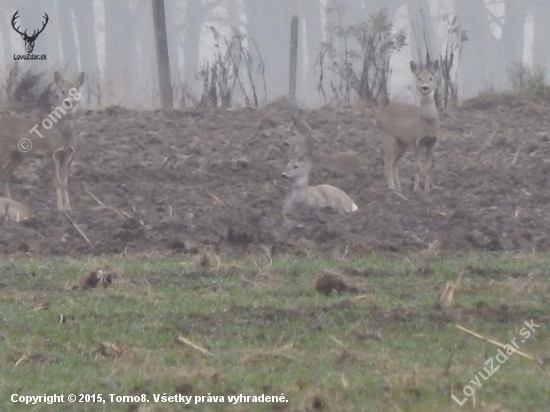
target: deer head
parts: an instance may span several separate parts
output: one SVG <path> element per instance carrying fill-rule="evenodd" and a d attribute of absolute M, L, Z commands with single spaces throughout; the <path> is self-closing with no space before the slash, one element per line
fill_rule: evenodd
<path fill-rule="evenodd" d="M 12 19 L 12 26 L 17 33 L 19 33 L 25 42 L 25 45 L 27 53 L 32 53 L 34 48 L 35 42 L 40 33 L 44 30 L 49 20 L 48 16 L 45 12 L 44 16 L 45 20 L 43 23 L 43 27 L 39 30 L 33 30 L 33 35 L 29 36 L 26 29 L 24 33 L 19 30 L 20 26 L 16 27 L 16 21 L 19 16 L 17 10 Z"/>
<path fill-rule="evenodd" d="M 417 89 L 421 96 L 427 96 L 433 94 L 437 87 L 437 83 L 439 70 L 439 60 L 436 60 L 434 63 L 428 62 L 424 68 L 419 67 L 414 61 L 410 61 L 410 68 L 416 79 L 416 83 Z"/>

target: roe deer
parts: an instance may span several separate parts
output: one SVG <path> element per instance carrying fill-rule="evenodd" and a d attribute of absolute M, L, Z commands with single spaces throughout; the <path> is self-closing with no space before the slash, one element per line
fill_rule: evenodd
<path fill-rule="evenodd" d="M 434 95 L 437 85 L 437 77 L 439 73 L 439 61 L 427 64 L 425 68 L 419 68 L 415 62 L 411 61 L 410 68 L 415 77 L 416 88 L 420 97 L 420 106 L 401 104 L 391 104 L 382 109 L 375 118 L 375 123 L 382 132 L 384 147 L 384 165 L 387 182 L 390 189 L 401 191 L 401 186 L 396 167 L 398 162 L 410 146 L 414 147 L 415 169 L 414 191 L 418 190 L 420 186 L 420 173 L 424 168 L 425 178 L 425 190 L 429 190 L 430 184 L 430 173 L 432 166 L 433 149 L 440 135 L 440 126 L 438 112 L 434 99 Z M 422 167 L 422 153 L 425 149 L 425 163 Z"/>
<path fill-rule="evenodd" d="M 12 175 L 22 162 L 25 156 L 42 156 L 53 161 L 53 181 L 56 192 L 58 210 L 71 211 L 68 190 L 68 174 L 75 150 L 75 140 L 72 125 L 72 108 L 82 96 L 78 92 L 84 81 L 84 73 L 80 73 L 78 77 L 72 81 L 66 80 L 57 72 L 54 73 L 54 81 L 58 95 L 55 109 L 39 118 L 30 119 L 11 116 L 0 118 L 0 145 L 2 149 L 0 156 L 0 181 L 4 186 L 4 195 L 11 200 L 11 194 L 9 182 Z"/>
<path fill-rule="evenodd" d="M 357 211 L 358 207 L 350 197 L 343 191 L 331 185 L 325 184 L 314 186 L 309 186 L 308 184 L 311 161 L 306 158 L 302 159 L 292 159 L 283 173 L 283 177 L 288 178 L 292 181 L 292 190 L 285 199 L 283 206 L 283 215 L 286 219 L 286 216 L 301 208 L 321 209 L 328 206 L 334 209 L 341 214 L 348 214 Z"/>
<path fill-rule="evenodd" d="M 282 174 L 284 178 L 289 178 L 292 182 L 292 190 L 285 199 L 283 207 L 283 215 L 286 221 L 287 214 L 288 215 L 301 208 L 306 208 L 321 209 L 325 207 L 331 207 L 341 214 L 346 214 L 354 212 L 358 210 L 357 206 L 351 198 L 343 191 L 333 186 L 326 184 L 315 186 L 308 186 L 309 176 L 312 164 L 310 156 L 311 152 L 308 148 L 311 144 L 311 136 L 309 127 L 303 120 L 298 121 L 307 127 L 303 142 L 304 152 L 300 157 L 291 160 Z"/>
<path fill-rule="evenodd" d="M 344 174 L 350 173 L 362 167 L 361 163 L 357 155 L 352 152 L 343 152 L 327 155 L 314 153 L 312 145 L 312 132 L 310 127 L 307 123 L 292 116 L 293 121 L 296 129 L 294 133 L 288 138 L 284 140 L 283 145 L 289 147 L 293 158 L 300 158 L 308 154 L 311 160 L 312 166 L 326 168 Z M 305 136 L 311 136 L 308 138 Z"/>

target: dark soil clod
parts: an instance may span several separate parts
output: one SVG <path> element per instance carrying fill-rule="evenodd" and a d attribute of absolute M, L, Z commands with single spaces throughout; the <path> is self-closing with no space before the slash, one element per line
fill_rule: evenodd
<path fill-rule="evenodd" d="M 317 280 L 315 286 L 315 290 L 319 293 L 326 295 L 328 295 L 334 291 L 338 293 L 349 292 L 357 292 L 357 288 L 348 286 L 342 277 L 338 275 L 332 274 L 321 274 Z"/>

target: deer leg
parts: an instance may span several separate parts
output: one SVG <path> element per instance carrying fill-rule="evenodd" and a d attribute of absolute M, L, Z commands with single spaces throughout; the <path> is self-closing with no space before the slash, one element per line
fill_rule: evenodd
<path fill-rule="evenodd" d="M 0 181 L 4 181 L 4 196 L 9 199 L 11 199 L 11 194 L 10 185 L 9 181 L 13 173 L 19 166 L 23 160 L 22 156 L 18 153 L 10 155 L 9 159 L 4 168 L 0 174 Z"/>
<path fill-rule="evenodd" d="M 431 171 L 433 167 L 433 150 L 435 145 L 438 139 L 434 137 L 428 139 L 425 145 L 426 154 L 425 157 L 425 189 L 427 192 L 430 188 L 431 182 Z"/>
<path fill-rule="evenodd" d="M 422 152 L 422 148 L 423 147 L 416 143 L 414 151 L 415 173 L 415 179 L 414 186 L 413 190 L 416 191 L 420 189 L 420 178 L 422 166 L 422 161 L 421 156 Z"/>
<path fill-rule="evenodd" d="M 390 135 L 384 134 L 384 168 L 388 186 L 390 190 L 395 190 L 394 177 L 393 170 L 394 166 L 395 152 L 395 139 Z"/>
<path fill-rule="evenodd" d="M 11 194 L 9 181 L 12 173 L 11 169 L 12 159 L 9 159 L 0 174 L 0 179 L 4 184 L 4 196 L 9 199 L 11 199 Z"/>
<path fill-rule="evenodd" d="M 400 180 L 398 174 L 397 168 L 397 164 L 402 157 L 405 153 L 407 148 L 407 145 L 399 141 L 396 141 L 396 150 L 394 154 L 393 167 L 392 174 L 393 172 L 393 180 L 395 184 L 397 192 L 401 192 L 401 187 Z"/>
<path fill-rule="evenodd" d="M 61 166 L 59 157 L 61 157 L 59 152 L 55 152 L 53 158 L 54 165 L 53 176 L 53 181 L 56 192 L 57 203 L 57 207 L 59 211 L 63 211 L 63 199 L 61 185 L 61 175 L 60 170 Z"/>
<path fill-rule="evenodd" d="M 71 208 L 68 191 L 68 176 L 71 164 L 73 159 L 73 155 L 74 151 L 71 149 L 70 153 L 64 156 L 60 172 L 61 182 L 61 189 L 63 198 L 64 206 L 64 210 L 69 210 L 70 212 Z"/>
<path fill-rule="evenodd" d="M 63 173 L 61 182 L 62 184 L 62 191 L 64 203 L 65 210 L 70 211 L 72 210 L 69 197 L 68 190 L 68 170 Z M 68 169 L 68 166 L 69 165 L 67 165 L 67 170 Z"/>

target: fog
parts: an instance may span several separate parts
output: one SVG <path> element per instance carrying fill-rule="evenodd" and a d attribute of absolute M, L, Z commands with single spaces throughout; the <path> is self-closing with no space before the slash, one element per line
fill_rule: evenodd
<path fill-rule="evenodd" d="M 293 15 L 299 15 L 297 99 L 308 106 L 338 103 L 331 91 L 330 78 L 324 77 L 325 96 L 319 93 L 320 76 L 319 57 L 322 42 L 329 40 L 329 26 L 350 27 L 385 8 L 394 32 L 405 31 L 407 46 L 392 54 L 390 62 L 391 76 L 388 88 L 391 99 L 406 100 L 411 98 L 409 60 L 425 57 L 424 33 L 428 34 L 428 48 L 435 59 L 445 52 L 448 23 L 457 14 L 457 23 L 467 36 L 459 59 L 456 55 L 452 71 L 457 74 L 459 98 L 465 99 L 481 92 L 510 88 L 513 67 L 547 67 L 550 59 L 549 37 L 550 2 L 538 0 L 342 0 L 335 2 L 330 0 L 165 0 L 168 47 L 175 107 L 200 105 L 209 89 L 205 85 L 224 76 L 220 65 L 212 78 L 216 61 L 238 66 L 236 72 L 227 76 L 225 85 L 232 88 L 231 105 L 253 104 L 254 92 L 260 105 L 287 95 L 289 91 L 290 22 Z M 155 108 L 160 106 L 152 6 L 151 0 L 45 0 L 38 2 L 23 0 L 3 0 L 0 16 L 0 81 L 4 88 L 10 71 L 16 63 L 22 71 L 44 72 L 49 79 L 55 69 L 69 75 L 84 71 L 87 75 L 85 88 L 86 98 L 83 104 L 91 107 L 115 105 L 141 109 Z M 36 39 L 33 54 L 47 56 L 47 60 L 15 60 L 14 55 L 26 55 L 24 41 L 11 25 L 15 11 L 20 11 L 15 25 L 30 35 L 43 26 L 45 12 L 50 20 Z M 335 43 L 335 50 L 357 47 L 351 40 L 349 44 Z M 332 11 L 336 5 L 339 11 L 336 21 Z"/>

